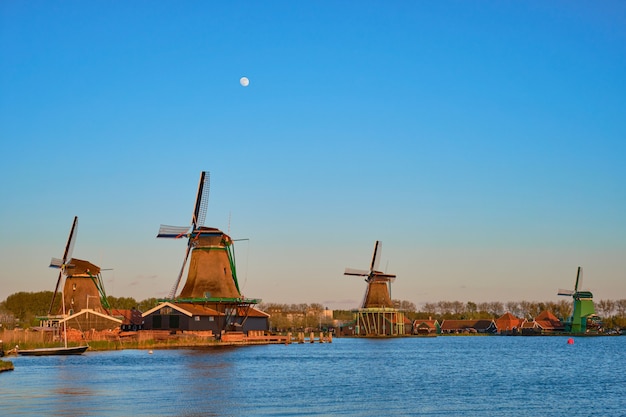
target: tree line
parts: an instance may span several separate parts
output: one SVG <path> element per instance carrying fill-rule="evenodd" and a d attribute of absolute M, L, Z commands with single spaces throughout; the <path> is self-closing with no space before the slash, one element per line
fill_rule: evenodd
<path fill-rule="evenodd" d="M 394 307 L 402 310 L 409 319 L 436 319 L 440 321 L 446 319 L 495 319 L 503 315 L 507 311 L 519 318 L 533 318 L 546 309 L 562 320 L 568 319 L 572 312 L 572 301 L 564 299 L 557 302 L 549 301 L 540 302 L 532 301 L 486 302 L 476 303 L 472 302 L 450 301 L 426 302 L 419 308 L 412 302 L 404 300 L 393 300 Z M 329 310 L 319 303 L 305 304 L 260 303 L 257 308 L 270 314 L 270 326 L 275 329 L 315 328 L 331 326 L 334 320 L 349 321 L 353 318 L 352 310 Z M 47 315 L 53 291 L 41 291 L 39 292 L 20 292 L 12 294 L 0 303 L 0 323 L 5 327 L 17 324 L 25 327 L 39 325 L 38 317 Z M 596 312 L 603 320 L 606 328 L 626 328 L 626 299 L 619 300 L 601 300 L 594 303 Z M 112 309 L 136 309 L 146 311 L 159 304 L 157 298 L 150 298 L 139 301 L 131 297 L 120 297 L 108 296 L 107 300 Z M 61 293 L 58 293 L 52 311 L 59 311 L 61 304 Z"/>
<path fill-rule="evenodd" d="M 455 301 L 442 301 L 424 304 L 419 310 L 414 303 L 404 300 L 392 300 L 395 307 L 405 312 L 405 316 L 412 320 L 423 319 L 435 319 L 441 321 L 447 319 L 465 320 L 474 319 L 496 319 L 509 312 L 519 318 L 531 319 L 538 316 L 542 311 L 549 311 L 563 321 L 571 316 L 573 304 L 571 300 L 562 299 L 557 302 L 549 301 L 538 302 L 534 301 L 484 302 L 480 303 Z M 258 306 L 261 310 L 270 314 L 270 328 L 278 330 L 292 330 L 310 327 L 324 327 L 332 324 L 333 320 L 348 321 L 353 320 L 353 310 L 333 310 L 331 315 L 323 313 L 324 307 L 320 304 L 293 304 L 263 303 Z M 601 300 L 594 303 L 596 312 L 603 320 L 605 328 L 626 328 L 626 299 L 621 300 Z"/>
<path fill-rule="evenodd" d="M 17 292 L 7 297 L 4 301 L 0 302 L 0 323 L 5 327 L 10 327 L 16 325 L 26 327 L 39 325 L 38 317 L 47 316 L 53 295 L 53 291 L 41 291 L 39 292 Z M 158 304 L 157 298 L 149 298 L 138 302 L 138 301 L 131 297 L 120 297 L 108 296 L 107 300 L 112 309 L 130 309 L 135 308 L 141 311 L 146 311 Z M 58 292 L 51 310 L 55 313 L 61 309 L 61 301 L 62 293 Z"/>

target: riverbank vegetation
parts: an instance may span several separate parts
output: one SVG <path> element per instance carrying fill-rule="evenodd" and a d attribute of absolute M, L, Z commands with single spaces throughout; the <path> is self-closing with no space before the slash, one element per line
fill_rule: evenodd
<path fill-rule="evenodd" d="M 6 300 L 0 302 L 0 329 L 2 327 L 11 329 L 17 326 L 25 328 L 39 325 L 38 317 L 47 315 L 53 295 L 53 291 L 41 291 L 39 292 L 19 292 L 8 296 Z M 149 298 L 138 302 L 133 297 L 118 297 L 108 296 L 107 300 L 112 309 L 123 309 L 127 310 L 135 308 L 141 311 L 146 311 L 158 304 L 157 298 Z M 61 310 L 61 293 L 59 293 L 52 308 L 54 312 Z"/>
<path fill-rule="evenodd" d="M 557 302 L 549 301 L 539 302 L 535 301 L 483 302 L 482 303 L 454 301 L 425 302 L 419 308 L 412 302 L 404 300 L 393 300 L 395 307 L 404 311 L 408 319 L 436 319 L 440 321 L 447 319 L 496 319 L 507 311 L 519 318 L 533 318 L 546 309 L 562 320 L 571 315 L 572 301 L 565 298 Z M 308 328 L 325 328 L 331 326 L 336 321 L 350 321 L 353 317 L 352 310 L 331 310 L 318 303 L 284 304 L 268 302 L 256 306 L 271 315 L 270 325 L 273 330 L 286 331 Z M 39 325 L 37 317 L 46 315 L 52 295 L 51 291 L 19 292 L 11 295 L 0 303 L 0 328 L 11 329 L 17 327 L 26 328 Z M 600 300 L 595 302 L 596 313 L 603 319 L 605 328 L 626 328 L 626 299 L 619 300 Z M 112 309 L 128 309 L 135 308 L 141 311 L 146 311 L 158 304 L 158 299 L 152 298 L 138 301 L 131 297 L 118 297 L 108 296 L 107 300 Z M 60 297 L 56 297 L 56 302 L 60 303 Z M 60 309 L 59 305 L 54 309 Z"/>
<path fill-rule="evenodd" d="M 0 372 L 13 370 L 14 368 L 14 366 L 12 362 L 8 361 L 0 360 Z"/>
<path fill-rule="evenodd" d="M 564 299 L 557 302 L 548 301 L 542 302 L 531 301 L 509 302 L 485 302 L 481 303 L 453 301 L 441 301 L 434 303 L 424 303 L 422 307 L 418 309 L 413 302 L 401 300 L 393 300 L 395 307 L 405 312 L 405 316 L 412 320 L 422 319 L 457 320 L 497 319 L 507 311 L 519 318 L 535 318 L 543 311 L 549 311 L 562 320 L 566 319 L 571 315 L 572 301 Z M 337 310 L 329 311 L 320 304 L 290 304 L 264 303 L 257 306 L 262 310 L 270 314 L 270 329 L 281 331 L 309 328 L 323 328 L 332 324 L 334 320 L 349 321 L 353 319 L 353 310 Z M 614 301 L 610 300 L 602 300 L 595 303 L 596 312 L 603 319 L 604 327 L 608 329 L 615 328 L 626 328 L 626 299 Z"/>

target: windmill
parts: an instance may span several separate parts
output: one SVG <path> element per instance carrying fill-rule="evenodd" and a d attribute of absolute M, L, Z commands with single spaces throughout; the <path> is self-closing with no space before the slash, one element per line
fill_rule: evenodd
<path fill-rule="evenodd" d="M 78 221 L 78 217 L 75 216 L 65 248 L 62 259 L 56 258 L 52 258 L 50 267 L 59 269 L 59 274 L 49 309 L 48 314 L 52 314 L 53 306 L 63 277 L 65 277 L 62 296 L 62 308 L 58 313 L 65 314 L 65 310 L 72 314 L 88 308 L 100 312 L 106 312 L 110 309 L 100 273 L 101 268 L 87 261 L 71 257 L 72 255 L 77 233 Z"/>
<path fill-rule="evenodd" d="M 396 275 L 388 274 L 378 271 L 379 263 L 382 250 L 382 242 L 376 241 L 371 264 L 369 270 L 362 270 L 350 268 L 345 269 L 344 275 L 359 276 L 366 277 L 364 281 L 368 284 L 361 308 L 393 308 L 393 304 L 390 295 L 390 284 L 395 281 Z"/>
<path fill-rule="evenodd" d="M 365 277 L 365 281 L 367 285 L 366 291 L 361 306 L 356 312 L 356 333 L 360 335 L 365 335 L 384 336 L 404 334 L 404 314 L 396 309 L 393 304 L 390 294 L 390 284 L 395 281 L 396 275 L 384 273 L 379 270 L 379 263 L 382 250 L 382 242 L 376 241 L 372 258 L 369 270 L 362 270 L 350 268 L 345 269 L 344 275 L 357 276 Z"/>
<path fill-rule="evenodd" d="M 571 296 L 573 299 L 573 307 L 572 314 L 565 324 L 565 331 L 573 333 L 585 333 L 599 326 L 599 319 L 595 313 L 592 293 L 587 290 L 579 290 L 582 286 L 583 270 L 579 265 L 573 290 L 568 290 L 558 289 L 558 295 L 563 296 Z"/>
<path fill-rule="evenodd" d="M 210 178 L 209 172 L 201 171 L 196 200 L 192 214 L 190 226 L 184 227 L 161 225 L 157 238 L 164 238 L 187 239 L 187 247 L 182 266 L 177 278 L 168 295 L 168 299 L 174 299 L 190 254 L 191 258 L 186 282 L 178 298 L 183 299 L 201 299 L 205 300 L 216 299 L 241 299 L 239 287 L 236 276 L 234 257 L 231 247 L 232 239 L 225 233 L 215 228 L 205 227 L 204 223 L 208 206 Z"/>

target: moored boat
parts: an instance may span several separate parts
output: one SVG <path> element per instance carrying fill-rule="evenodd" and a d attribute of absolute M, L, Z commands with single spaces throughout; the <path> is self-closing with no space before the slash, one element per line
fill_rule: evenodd
<path fill-rule="evenodd" d="M 30 349 L 24 350 L 16 349 L 18 354 L 24 356 L 38 356 L 61 355 L 79 355 L 85 352 L 90 346 L 78 346 L 76 347 L 60 347 L 44 348 Z"/>

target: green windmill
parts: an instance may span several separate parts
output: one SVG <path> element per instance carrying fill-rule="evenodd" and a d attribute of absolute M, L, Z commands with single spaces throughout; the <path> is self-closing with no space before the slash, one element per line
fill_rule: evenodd
<path fill-rule="evenodd" d="M 596 315 L 593 300 L 593 294 L 587 290 L 579 290 L 582 285 L 582 267 L 578 267 L 577 277 L 575 283 L 574 290 L 567 290 L 559 289 L 558 295 L 567 296 L 571 296 L 574 301 L 572 314 L 565 324 L 565 331 L 572 333 L 586 333 L 592 331 L 597 331 L 600 325 L 599 317 Z"/>

